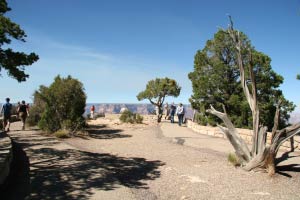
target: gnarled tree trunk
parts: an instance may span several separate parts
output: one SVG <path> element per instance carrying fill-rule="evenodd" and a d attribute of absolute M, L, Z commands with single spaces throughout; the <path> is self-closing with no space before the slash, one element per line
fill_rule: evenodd
<path fill-rule="evenodd" d="M 252 112 L 253 120 L 253 132 L 251 153 L 245 141 L 240 136 L 226 113 L 225 108 L 223 113 L 216 110 L 212 107 L 206 111 L 220 118 L 224 123 L 226 127 L 218 126 L 226 136 L 236 151 L 236 154 L 242 162 L 243 168 L 248 171 L 263 168 L 272 176 L 275 172 L 275 162 L 276 155 L 281 144 L 295 135 L 300 133 L 300 123 L 290 126 L 279 131 L 277 131 L 281 102 L 278 102 L 274 119 L 274 125 L 272 131 L 272 137 L 270 146 L 266 144 L 267 132 L 267 128 L 259 125 L 259 111 L 257 99 L 257 93 L 255 75 L 253 69 L 251 50 L 248 51 L 249 71 L 250 87 L 245 77 L 245 68 L 241 51 L 243 47 L 241 43 L 239 32 L 235 31 L 233 28 L 233 24 L 231 18 L 230 19 L 231 23 L 228 32 L 236 48 L 237 58 L 239 68 L 242 87 L 248 103 Z M 249 89 L 251 87 L 251 93 Z"/>

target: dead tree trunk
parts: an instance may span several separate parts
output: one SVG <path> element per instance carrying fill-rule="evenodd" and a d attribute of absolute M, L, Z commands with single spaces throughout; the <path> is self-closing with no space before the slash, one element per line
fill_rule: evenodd
<path fill-rule="evenodd" d="M 236 48 L 237 60 L 239 68 L 242 87 L 248 103 L 252 112 L 253 120 L 253 126 L 252 147 L 250 152 L 246 143 L 240 136 L 225 111 L 223 113 L 216 110 L 212 107 L 206 111 L 220 118 L 224 123 L 226 127 L 218 126 L 226 136 L 236 151 L 236 154 L 242 162 L 244 169 L 249 171 L 261 168 L 265 169 L 272 176 L 275 172 L 275 162 L 276 155 L 281 144 L 295 135 L 300 133 L 300 123 L 294 125 L 283 129 L 279 131 L 277 131 L 280 110 L 280 101 L 278 104 L 275 117 L 274 118 L 274 126 L 272 130 L 272 138 L 271 143 L 268 147 L 266 143 L 267 133 L 267 128 L 259 125 L 259 111 L 257 99 L 257 93 L 255 75 L 253 69 L 254 64 L 252 60 L 251 50 L 248 50 L 248 55 L 247 60 L 249 60 L 249 77 L 247 82 L 245 74 L 245 64 L 243 60 L 242 52 L 243 46 L 241 41 L 239 32 L 233 29 L 233 24 L 231 18 L 230 19 L 231 23 L 228 32 Z M 251 93 L 249 89 L 249 88 L 251 88 Z"/>

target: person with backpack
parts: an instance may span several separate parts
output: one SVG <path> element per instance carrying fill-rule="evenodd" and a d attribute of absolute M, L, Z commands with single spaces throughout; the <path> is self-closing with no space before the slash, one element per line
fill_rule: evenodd
<path fill-rule="evenodd" d="M 29 116 L 29 113 L 28 108 L 24 100 L 23 100 L 18 108 L 17 112 L 19 113 L 19 116 L 22 122 L 22 130 L 25 130 L 25 125 L 27 116 Z"/>
<path fill-rule="evenodd" d="M 1 112 L 0 113 L 4 112 L 3 113 L 3 131 L 5 131 L 7 125 L 7 131 L 10 131 L 10 124 L 11 116 L 12 104 L 10 104 L 10 98 L 6 98 L 6 103 L 4 104 L 3 105 L 1 109 Z"/>

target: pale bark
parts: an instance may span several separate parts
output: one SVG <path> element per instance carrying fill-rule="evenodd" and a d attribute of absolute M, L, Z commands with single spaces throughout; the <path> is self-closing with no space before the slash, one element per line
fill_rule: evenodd
<path fill-rule="evenodd" d="M 251 50 L 249 50 L 250 57 L 249 60 L 250 60 L 249 65 L 249 72 L 251 83 L 252 93 L 250 93 L 245 75 L 245 68 L 242 56 L 241 49 L 242 51 L 242 46 L 240 38 L 240 33 L 235 31 L 233 28 L 233 23 L 230 17 L 231 26 L 230 26 L 228 31 L 235 45 L 237 52 L 237 59 L 240 73 L 241 83 L 243 90 L 252 113 L 253 121 L 253 128 L 252 145 L 252 149 L 251 151 L 252 155 L 256 155 L 258 153 L 257 148 L 258 150 L 258 143 L 259 121 L 259 111 L 257 101 L 257 96 L 256 85 L 255 76 L 253 71 L 253 67 Z"/>
<path fill-rule="evenodd" d="M 224 108 L 224 113 L 215 110 L 213 106 L 206 111 L 220 118 L 224 123 L 226 127 L 218 126 L 224 133 L 234 148 L 238 157 L 245 163 L 244 169 L 249 171 L 261 168 L 265 169 L 272 176 L 275 172 L 275 162 L 276 155 L 282 143 L 291 138 L 297 134 L 300 134 L 300 123 L 290 126 L 279 131 L 277 131 L 280 112 L 280 107 L 281 101 L 278 102 L 276 109 L 276 113 L 274 117 L 274 125 L 272 131 L 271 146 L 266 146 L 267 132 L 267 127 L 259 127 L 259 111 L 257 99 L 256 83 L 252 60 L 251 50 L 249 50 L 249 76 L 250 82 L 247 82 L 245 75 L 245 68 L 241 52 L 242 46 L 239 33 L 233 29 L 233 24 L 231 18 L 230 19 L 231 24 L 228 31 L 232 39 L 237 51 L 237 58 L 240 74 L 241 84 L 248 103 L 252 112 L 253 121 L 253 125 L 252 148 L 250 153 L 247 145 L 239 135 L 236 129 L 227 115 Z M 251 84 L 251 93 L 249 90 L 248 84 Z"/>
<path fill-rule="evenodd" d="M 206 111 L 220 118 L 224 123 L 227 128 L 220 126 L 219 127 L 226 136 L 234 148 L 236 152 L 238 157 L 243 161 L 249 162 L 251 158 L 250 152 L 247 145 L 244 141 L 239 135 L 238 131 L 235 128 L 231 121 L 226 114 L 218 111 L 211 105 L 211 109 L 209 109 Z"/>

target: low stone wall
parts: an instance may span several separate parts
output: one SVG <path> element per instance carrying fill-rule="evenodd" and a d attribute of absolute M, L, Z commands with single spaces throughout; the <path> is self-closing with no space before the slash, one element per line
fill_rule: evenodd
<path fill-rule="evenodd" d="M 192 120 L 187 120 L 187 127 L 198 133 L 212 136 L 217 137 L 226 138 L 225 134 L 223 134 L 221 130 L 217 127 L 215 127 L 203 126 L 191 121 Z M 243 140 L 248 144 L 251 144 L 252 142 L 252 130 L 246 129 L 241 129 L 237 128 L 238 132 Z M 283 150 L 288 151 L 286 150 L 291 150 L 291 143 L 289 140 L 287 141 L 281 145 L 280 149 Z M 294 136 L 294 148 L 296 149 L 300 149 L 300 136 Z M 267 143 L 270 144 L 271 134 L 272 133 L 268 132 L 267 139 Z"/>
<path fill-rule="evenodd" d="M 5 181 L 10 171 L 10 166 L 13 158 L 12 143 L 11 139 L 10 138 L 6 133 L 2 131 L 2 129 L 1 127 L 0 132 L 0 185 L 2 185 Z M 16 115 L 12 115 L 11 118 L 11 123 L 19 120 Z M 1 116 L 0 120 L 1 126 L 2 127 L 3 119 Z"/>
<path fill-rule="evenodd" d="M 2 185 L 6 179 L 9 174 L 10 170 L 10 166 L 13 156 L 12 148 L 12 144 L 11 140 L 6 133 L 2 132 L 0 132 L 0 185 Z"/>

